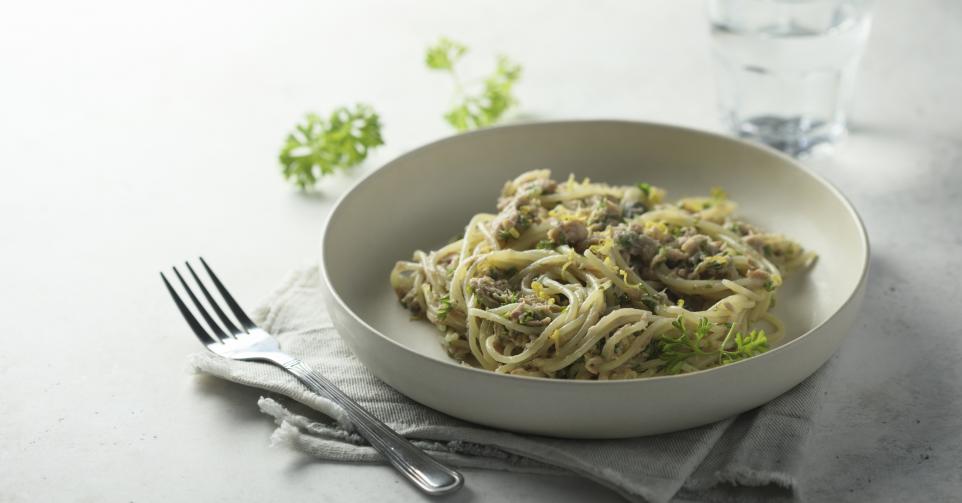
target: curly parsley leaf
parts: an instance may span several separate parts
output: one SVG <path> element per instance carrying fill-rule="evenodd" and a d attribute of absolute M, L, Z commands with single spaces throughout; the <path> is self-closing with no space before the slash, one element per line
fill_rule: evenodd
<path fill-rule="evenodd" d="M 681 315 L 671 324 L 679 333 L 675 336 L 668 334 L 659 337 L 656 347 L 658 358 L 665 362 L 665 370 L 670 374 L 680 373 L 684 371 L 684 366 L 691 358 L 699 356 L 708 356 L 717 358 L 720 364 L 727 364 L 763 353 L 769 349 L 767 337 L 764 330 L 753 330 L 748 334 L 736 333 L 732 339 L 735 343 L 735 347 L 731 349 L 726 349 L 730 344 L 727 336 L 720 350 L 707 350 L 703 345 L 704 339 L 710 335 L 712 325 L 707 318 L 702 318 L 693 332 L 686 327 Z"/>
<path fill-rule="evenodd" d="M 453 70 L 454 66 L 468 50 L 466 46 L 443 36 L 436 45 L 429 47 L 426 56 L 426 63 L 429 68 L 439 70 Z"/>
<path fill-rule="evenodd" d="M 295 129 L 287 136 L 279 155 L 283 176 L 303 190 L 313 186 L 321 176 L 333 173 L 336 168 L 346 169 L 355 166 L 367 158 L 369 151 L 384 144 L 381 132 L 381 125 L 379 116 L 369 105 L 357 104 L 354 108 L 340 107 L 333 111 L 327 119 L 313 113 L 307 114 L 303 123 L 295 125 Z"/>
<path fill-rule="evenodd" d="M 505 56 L 499 56 L 495 71 L 481 82 L 481 89 L 472 94 L 465 91 L 456 71 L 456 64 L 467 51 L 466 46 L 443 37 L 437 44 L 428 48 L 426 56 L 426 63 L 429 68 L 448 72 L 455 82 L 456 92 L 452 108 L 444 115 L 444 119 L 453 127 L 460 132 L 492 125 L 502 118 L 505 112 L 518 104 L 513 92 L 514 86 L 521 78 L 521 66 Z"/>
<path fill-rule="evenodd" d="M 711 325 L 707 318 L 702 318 L 694 332 L 688 330 L 681 315 L 671 325 L 680 333 L 676 336 L 667 334 L 660 337 L 658 341 L 659 358 L 666 362 L 665 369 L 672 374 L 682 372 L 682 366 L 692 357 L 710 354 L 702 349 L 702 342 L 710 333 Z"/>
<path fill-rule="evenodd" d="M 769 349 L 767 337 L 764 330 L 754 330 L 747 334 L 737 333 L 734 338 L 736 346 L 733 350 L 727 350 L 723 349 L 720 353 L 720 359 L 722 363 L 730 363 L 763 353 Z"/>

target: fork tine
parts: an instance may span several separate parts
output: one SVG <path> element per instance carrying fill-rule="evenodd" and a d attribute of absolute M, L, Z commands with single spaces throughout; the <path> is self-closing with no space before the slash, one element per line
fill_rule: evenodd
<path fill-rule="evenodd" d="M 184 262 L 196 283 L 200 288 L 203 294 L 212 308 L 230 333 L 236 335 L 243 334 L 244 331 L 236 327 L 212 296 L 192 267 L 189 262 Z"/>
<path fill-rule="evenodd" d="M 199 323 L 183 302 L 163 273 L 161 271 L 160 275 L 170 294 L 182 315 L 195 334 L 204 345 L 214 344 L 218 342 L 206 332 L 206 331 Z"/>
<path fill-rule="evenodd" d="M 205 307 L 201 303 L 192 290 L 188 285 L 179 271 L 173 266 L 173 270 L 187 294 L 208 325 L 215 336 L 222 341 L 230 337 L 224 331 L 213 319 Z"/>
<path fill-rule="evenodd" d="M 228 306 L 241 324 L 246 329 L 254 329 L 258 327 L 254 324 L 230 294 L 202 257 L 199 257 L 200 261 Z"/>

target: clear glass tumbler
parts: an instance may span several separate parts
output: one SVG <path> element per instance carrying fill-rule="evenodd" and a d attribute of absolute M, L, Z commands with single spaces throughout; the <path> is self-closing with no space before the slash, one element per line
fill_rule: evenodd
<path fill-rule="evenodd" d="M 821 145 L 831 145 L 846 134 L 846 120 L 853 93 L 855 76 L 861 53 L 869 32 L 872 0 L 708 0 L 717 89 L 723 121 L 737 135 L 757 140 L 795 156 L 807 153 Z"/>

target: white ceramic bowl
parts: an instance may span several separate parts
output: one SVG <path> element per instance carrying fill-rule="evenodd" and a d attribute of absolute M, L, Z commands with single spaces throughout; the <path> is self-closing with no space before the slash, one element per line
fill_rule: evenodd
<path fill-rule="evenodd" d="M 836 189 L 786 156 L 736 139 L 671 126 L 619 121 L 576 121 L 499 127 L 447 138 L 412 151 L 392 161 L 362 180 L 337 203 L 327 222 L 322 245 L 321 269 L 328 287 L 326 303 L 338 331 L 359 359 L 381 380 L 420 403 L 468 421 L 519 432 L 578 438 L 615 438 L 663 433 L 713 422 L 763 404 L 803 381 L 831 356 L 853 324 L 864 291 L 869 253 L 867 236 L 855 210 Z M 712 186 L 722 186 L 739 205 L 739 214 L 760 226 L 790 235 L 821 256 L 809 272 L 790 276 L 779 291 L 776 312 L 787 324 L 788 337 L 769 352 L 734 364 L 685 375 L 621 381 L 581 382 L 503 375 L 459 365 L 443 353 L 436 328 L 424 321 L 411 321 L 409 313 L 400 306 L 389 283 L 389 273 L 397 259 L 409 259 L 414 249 L 434 249 L 461 231 L 473 213 L 492 211 L 503 183 L 526 170 L 549 168 L 557 180 L 574 175 L 617 184 L 648 182 L 668 189 L 668 199 L 707 193 Z"/>

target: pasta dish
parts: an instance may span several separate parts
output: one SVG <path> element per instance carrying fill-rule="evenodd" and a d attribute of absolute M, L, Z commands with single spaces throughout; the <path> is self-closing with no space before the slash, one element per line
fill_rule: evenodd
<path fill-rule="evenodd" d="M 632 186 L 616 186 L 571 178 L 564 182 L 553 181 L 549 170 L 529 171 L 506 183 L 497 202 L 497 213 L 475 214 L 459 238 L 432 252 L 415 251 L 411 261 L 398 261 L 389 277 L 401 303 L 417 318 L 425 319 L 442 331 L 442 342 L 449 355 L 462 363 L 501 373 L 553 378 L 601 380 L 638 378 L 691 372 L 729 363 L 763 353 L 785 333 L 783 323 L 770 312 L 785 273 L 811 265 L 816 255 L 783 235 L 768 233 L 733 216 L 736 205 L 717 187 L 706 197 L 688 197 L 669 204 L 664 190 L 644 183 Z"/>

